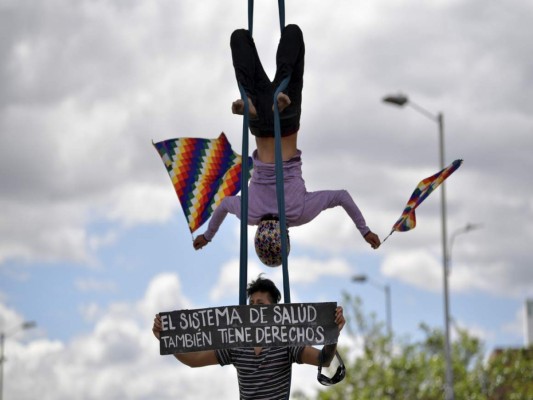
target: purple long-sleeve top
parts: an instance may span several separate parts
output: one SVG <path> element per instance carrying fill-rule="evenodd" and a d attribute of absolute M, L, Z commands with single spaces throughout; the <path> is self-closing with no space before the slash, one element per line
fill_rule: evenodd
<path fill-rule="evenodd" d="M 312 192 L 307 192 L 302 174 L 301 150 L 298 150 L 297 155 L 283 163 L 285 206 L 285 214 L 287 227 L 298 226 L 308 223 L 316 217 L 324 210 L 338 206 L 342 206 L 360 232 L 364 236 L 370 231 L 361 212 L 350 195 L 346 190 L 324 190 Z M 276 192 L 276 183 L 275 164 L 261 162 L 257 158 L 257 149 L 253 153 L 253 173 L 250 181 L 248 195 L 248 225 L 258 225 L 264 215 L 278 215 L 278 210 Z M 224 198 L 215 210 L 203 235 L 209 242 L 213 238 L 228 213 L 241 217 L 241 201 L 240 196 L 230 196 Z"/>

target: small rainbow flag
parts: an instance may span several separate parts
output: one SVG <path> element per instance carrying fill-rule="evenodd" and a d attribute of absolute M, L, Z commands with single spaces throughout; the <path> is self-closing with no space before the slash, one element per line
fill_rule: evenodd
<path fill-rule="evenodd" d="M 395 231 L 404 232 L 415 228 L 416 222 L 415 209 L 445 180 L 462 165 L 463 161 L 462 159 L 454 160 L 452 164 L 433 175 L 420 181 L 418 185 L 412 194 L 401 216 L 393 226 L 391 232 L 384 241 Z"/>

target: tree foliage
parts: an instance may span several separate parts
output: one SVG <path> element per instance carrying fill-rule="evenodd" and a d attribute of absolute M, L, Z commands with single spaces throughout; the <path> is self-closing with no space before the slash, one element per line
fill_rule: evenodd
<path fill-rule="evenodd" d="M 490 395 L 489 400 L 516 400 L 533 399 L 533 345 L 528 348 L 518 349 L 497 349 L 491 356 L 488 362 L 487 374 L 486 378 L 487 386 L 487 391 Z"/>
<path fill-rule="evenodd" d="M 444 396 L 445 373 L 444 336 L 442 330 L 421 323 L 420 328 L 423 339 L 413 342 L 409 340 L 387 336 L 383 322 L 377 321 L 374 314 L 365 315 L 361 299 L 344 294 L 344 305 L 347 322 L 346 329 L 350 335 L 362 339 L 362 353 L 351 361 L 344 355 L 347 372 L 346 377 L 342 382 L 321 391 L 316 396 L 316 400 L 400 400 L 409 399 L 442 400 Z M 452 343 L 452 362 L 455 398 L 463 400 L 533 400 L 533 348 L 518 351 L 508 350 L 494 353 L 486 362 L 483 343 L 478 339 L 459 327 L 455 327 L 456 338 Z M 293 398 L 307 399 L 302 393 L 295 393 Z M 341 349 L 342 354 L 350 354 L 350 349 Z"/>

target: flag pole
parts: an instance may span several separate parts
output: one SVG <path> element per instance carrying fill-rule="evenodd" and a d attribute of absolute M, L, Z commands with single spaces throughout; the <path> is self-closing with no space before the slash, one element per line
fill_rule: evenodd
<path fill-rule="evenodd" d="M 388 236 L 384 238 L 381 242 L 382 245 L 392 234 L 393 232 L 392 230 L 388 235 Z"/>

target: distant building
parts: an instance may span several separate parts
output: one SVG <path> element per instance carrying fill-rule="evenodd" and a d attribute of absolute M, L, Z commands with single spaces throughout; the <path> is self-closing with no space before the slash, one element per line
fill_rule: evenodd
<path fill-rule="evenodd" d="M 525 305 L 525 346 L 533 346 L 533 299 L 527 299 Z"/>

